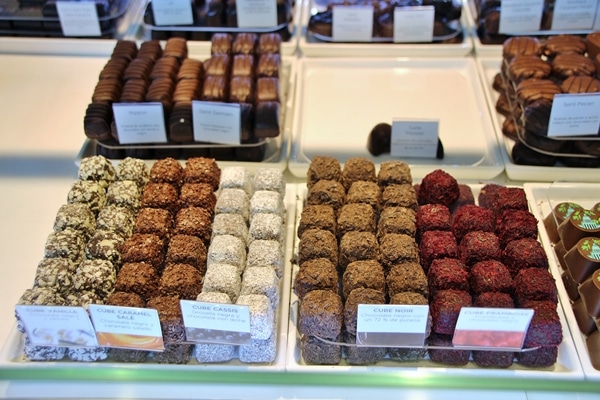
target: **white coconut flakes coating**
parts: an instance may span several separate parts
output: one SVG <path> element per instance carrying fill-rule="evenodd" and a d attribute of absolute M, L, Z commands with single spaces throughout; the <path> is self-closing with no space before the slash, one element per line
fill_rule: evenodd
<path fill-rule="evenodd" d="M 270 303 L 268 297 L 262 294 L 240 294 L 236 302 L 237 305 L 245 305 L 249 307 L 250 321 L 250 331 L 252 339 L 268 339 L 273 333 L 275 325 L 275 315 Z"/>
<path fill-rule="evenodd" d="M 247 255 L 246 268 L 251 267 L 271 267 L 276 273 L 278 278 L 283 277 L 283 252 L 281 244 L 277 241 L 273 240 L 254 240 L 249 246 Z"/>
<path fill-rule="evenodd" d="M 213 264 L 228 264 L 237 266 L 239 275 L 244 270 L 246 261 L 246 247 L 244 242 L 240 239 L 231 235 L 221 235 L 214 237 L 208 249 L 207 260 L 207 267 L 209 267 Z"/>
<path fill-rule="evenodd" d="M 249 198 L 244 190 L 235 188 L 223 189 L 219 192 L 215 208 L 215 214 L 227 213 L 240 214 L 247 222 L 249 218 Z"/>
<path fill-rule="evenodd" d="M 282 244 L 284 236 L 284 227 L 282 217 L 274 214 L 264 213 L 260 213 L 253 216 L 249 229 L 249 238 L 250 242 L 257 240 L 275 240 Z"/>
<path fill-rule="evenodd" d="M 242 189 L 249 196 L 251 196 L 253 191 L 252 188 L 252 182 L 251 177 L 248 171 L 245 167 L 237 166 L 230 166 L 222 169 L 219 187 L 221 189 L 229 189 L 233 188 Z"/>
<path fill-rule="evenodd" d="M 250 220 L 252 221 L 254 215 L 264 213 L 268 213 L 277 215 L 283 218 L 284 216 L 284 211 L 283 202 L 281 196 L 278 192 L 263 190 L 254 192 L 250 200 Z"/>
<path fill-rule="evenodd" d="M 212 238 L 222 235 L 230 235 L 239 238 L 243 243 L 247 243 L 248 239 L 248 227 L 242 216 L 238 214 L 223 213 L 214 215 L 212 230 Z"/>
<path fill-rule="evenodd" d="M 280 295 L 279 290 L 279 280 L 274 270 L 267 267 L 249 267 L 243 272 L 242 280 L 241 295 L 258 294 L 264 295 L 268 297 L 272 308 L 276 310 L 279 304 Z"/>
<path fill-rule="evenodd" d="M 238 267 L 234 265 L 224 264 L 213 264 L 208 267 L 204 279 L 202 292 L 213 292 L 224 293 L 229 297 L 232 302 L 236 301 L 239 295 L 241 288 L 241 278 Z"/>

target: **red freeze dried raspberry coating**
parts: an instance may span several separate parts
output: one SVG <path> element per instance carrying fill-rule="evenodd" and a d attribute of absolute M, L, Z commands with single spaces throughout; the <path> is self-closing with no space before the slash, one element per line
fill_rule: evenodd
<path fill-rule="evenodd" d="M 547 300 L 557 304 L 558 300 L 556 284 L 554 278 L 548 270 L 540 268 L 526 268 L 519 271 L 514 278 L 513 283 L 515 299 L 520 306 L 529 301 Z"/>
<path fill-rule="evenodd" d="M 549 266 L 548 259 L 545 251 L 541 245 L 540 242 L 532 238 L 522 238 L 524 239 L 515 240 L 508 243 L 502 253 L 502 261 L 507 267 L 513 277 L 517 274 L 519 270 L 526 268 L 532 268 L 534 267 L 548 270 Z"/>
<path fill-rule="evenodd" d="M 524 348 L 543 346 L 559 346 L 563 339 L 562 328 L 557 311 L 557 305 L 549 301 L 531 302 L 528 308 L 534 308 L 534 314 L 524 340 Z"/>
<path fill-rule="evenodd" d="M 454 289 L 459 290 L 469 291 L 468 274 L 466 267 L 460 260 L 453 258 L 441 258 L 433 261 L 430 266 L 427 275 L 430 293 L 433 295 L 440 290 Z"/>
<path fill-rule="evenodd" d="M 503 247 L 505 247 L 510 241 L 525 238 L 530 238 L 537 239 L 538 233 L 537 225 L 538 221 L 532 213 L 526 210 L 504 210 L 496 220 L 496 233 Z"/>
<path fill-rule="evenodd" d="M 454 333 L 458 316 L 462 307 L 469 307 L 472 303 L 471 296 L 468 292 L 460 290 L 448 289 L 450 290 L 442 290 L 437 292 L 430 305 L 430 313 L 432 317 L 432 328 L 434 332 L 450 335 Z"/>
<path fill-rule="evenodd" d="M 458 246 L 452 232 L 446 231 L 428 231 L 423 233 L 419 246 L 421 261 L 424 270 L 427 271 L 432 261 L 441 258 L 458 258 Z"/>
<path fill-rule="evenodd" d="M 488 260 L 476 263 L 471 270 L 469 280 L 471 291 L 476 294 L 487 292 L 497 292 L 510 293 L 512 286 L 512 279 L 509 271 L 502 263 L 496 260 Z"/>
<path fill-rule="evenodd" d="M 454 215 L 452 225 L 452 230 L 458 242 L 460 242 L 466 233 L 473 231 L 479 231 L 494 232 L 495 228 L 493 213 L 489 209 L 474 205 L 465 205 L 458 210 Z"/>
<path fill-rule="evenodd" d="M 444 171 L 438 169 L 430 173 L 424 177 L 419 187 L 418 196 L 419 204 L 441 204 L 449 206 L 456 202 L 459 197 L 460 191 L 458 183 L 454 177 Z"/>
<path fill-rule="evenodd" d="M 417 238 L 419 241 L 423 232 L 434 230 L 447 231 L 452 231 L 451 214 L 447 206 L 440 204 L 428 204 L 419 206 L 416 215 Z"/>
<path fill-rule="evenodd" d="M 461 241 L 459 247 L 459 259 L 468 267 L 472 267 L 476 262 L 494 259 L 495 260 L 500 260 L 502 252 L 499 239 L 494 233 L 481 231 L 473 231 L 466 234 Z"/>

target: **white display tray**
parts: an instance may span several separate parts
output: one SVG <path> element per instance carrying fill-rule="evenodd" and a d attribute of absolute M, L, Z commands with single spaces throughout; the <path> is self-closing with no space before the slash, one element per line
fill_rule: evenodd
<path fill-rule="evenodd" d="M 486 377 L 530 379 L 547 379 L 580 380 L 584 378 L 582 367 L 579 361 L 577 352 L 562 308 L 559 304 L 557 309 L 563 330 L 563 340 L 558 349 L 558 358 L 554 366 L 540 369 L 528 368 L 515 363 L 510 367 L 505 369 L 497 368 L 482 368 L 478 366 L 471 360 L 464 366 L 458 367 L 432 362 L 427 355 L 423 360 L 408 362 L 402 362 L 389 359 L 384 359 L 373 365 L 357 366 L 348 364 L 344 357 L 339 365 L 310 365 L 305 363 L 301 356 L 300 349 L 300 336 L 297 330 L 297 321 L 299 300 L 293 289 L 293 282 L 292 286 L 287 353 L 287 370 L 297 372 L 317 372 L 321 373 L 340 372 L 362 373 L 366 372 L 389 373 L 393 374 L 401 372 L 411 373 L 416 372 L 431 374 L 455 375 L 459 377 L 469 377 L 475 379 L 479 377 Z M 307 194 L 306 184 L 299 184 L 297 189 L 298 199 L 296 218 L 296 233 Z M 470 184 L 476 202 L 483 184 Z M 296 239 L 294 246 L 294 256 L 297 261 L 299 239 Z M 293 266 L 292 283 L 298 270 L 298 265 L 294 262 Z"/>
<path fill-rule="evenodd" d="M 510 153 L 514 142 L 510 139 L 506 138 L 502 133 L 502 123 L 504 117 L 495 110 L 495 105 L 498 98 L 498 94 L 492 87 L 493 81 L 495 76 L 500 70 L 501 58 L 494 57 L 490 58 L 484 57 L 477 57 L 477 63 L 479 72 L 483 83 L 483 87 L 489 110 L 500 146 L 502 157 L 504 161 L 506 173 L 509 179 L 520 181 L 534 181 L 551 182 L 559 180 L 571 181 L 575 180 L 585 182 L 597 182 L 600 178 L 600 168 L 585 168 L 567 167 L 560 164 L 551 167 L 520 165 L 513 163 Z"/>
<path fill-rule="evenodd" d="M 242 363 L 236 358 L 224 363 L 211 363 L 199 364 L 192 355 L 189 363 L 184 365 L 160 364 L 149 361 L 145 363 L 123 363 L 113 362 L 109 360 L 96 362 L 74 362 L 67 359 L 59 361 L 30 361 L 25 358 L 23 353 L 24 337 L 16 328 L 15 323 L 0 353 L 0 376 L 2 369 L 17 369 L 25 371 L 38 368 L 58 368 L 96 369 L 103 368 L 109 369 L 128 368 L 134 368 L 139 371 L 144 369 L 153 370 L 176 370 L 182 368 L 186 370 L 211 371 L 262 371 L 279 372 L 285 370 L 289 307 L 290 301 L 293 246 L 295 234 L 295 215 L 297 207 L 296 195 L 297 185 L 293 184 L 287 184 L 284 202 L 286 208 L 285 223 L 285 232 L 283 262 L 283 275 L 280 280 L 280 302 L 277 313 L 277 352 L 275 360 L 271 363 Z M 223 164 L 219 163 L 219 167 L 223 168 Z M 35 378 L 34 374 L 30 378 Z"/>
<path fill-rule="evenodd" d="M 469 31 L 465 23 L 464 4 L 461 22 L 463 29 L 463 39 L 462 43 L 426 43 L 420 44 L 412 43 L 408 44 L 398 43 L 338 43 L 324 42 L 313 38 L 308 35 L 307 28 L 311 13 L 310 7 L 312 0 L 302 0 L 301 10 L 302 8 L 300 33 L 298 43 L 298 47 L 302 55 L 312 57 L 393 57 L 405 56 L 416 57 L 430 56 L 435 57 L 458 56 L 460 57 L 465 56 L 472 52 L 473 48 L 473 43 Z"/>
<path fill-rule="evenodd" d="M 584 207 L 592 207 L 600 198 L 600 183 L 578 183 L 556 182 L 554 183 L 525 183 L 524 188 L 529 199 L 532 210 L 538 221 L 542 221 L 547 215 L 551 214 L 556 204 L 565 201 L 574 202 Z M 570 305 L 570 300 L 561 277 L 562 269 L 554 251 L 553 246 L 542 222 L 540 225 L 540 237 L 548 255 L 551 269 L 557 284 L 558 292 L 577 352 L 586 378 L 590 380 L 600 381 L 600 371 L 594 368 L 591 362 L 585 341 L 585 337 L 579 328 L 573 311 Z"/>
<path fill-rule="evenodd" d="M 268 141 L 265 161 L 257 162 L 227 161 L 218 161 L 221 167 L 241 165 L 247 168 L 250 173 L 254 173 L 258 168 L 277 168 L 285 171 L 290 150 L 291 134 L 291 126 L 293 119 L 295 98 L 294 97 L 295 87 L 297 78 L 296 69 L 297 59 L 292 56 L 289 57 L 283 56 L 280 74 L 280 81 L 285 84 L 280 84 L 281 96 L 281 103 L 284 107 L 281 125 L 281 131 L 278 137 Z M 77 166 L 83 157 L 95 155 L 95 142 L 86 138 L 75 160 Z M 210 57 L 206 52 L 194 54 L 190 52 L 188 57 L 204 60 Z M 155 160 L 149 159 L 145 162 L 151 166 Z M 116 166 L 121 160 L 112 160 Z M 208 147 L 204 145 L 198 145 L 198 147 Z M 84 113 L 81 117 L 83 120 Z"/>
<path fill-rule="evenodd" d="M 441 160 L 406 158 L 415 178 L 421 178 L 434 169 L 443 168 L 458 179 L 490 179 L 500 174 L 504 168 L 493 126 L 474 59 L 454 57 L 433 59 L 427 58 L 299 58 L 298 74 L 294 116 L 292 149 L 288 166 L 294 176 L 305 177 L 311 159 L 316 155 L 330 155 L 344 163 L 347 158 L 355 156 L 369 157 L 377 164 L 394 158 L 389 155 L 373 156 L 367 151 L 367 140 L 372 127 L 381 122 L 391 123 L 394 118 L 439 120 L 439 136 L 444 146 L 445 158 Z"/>

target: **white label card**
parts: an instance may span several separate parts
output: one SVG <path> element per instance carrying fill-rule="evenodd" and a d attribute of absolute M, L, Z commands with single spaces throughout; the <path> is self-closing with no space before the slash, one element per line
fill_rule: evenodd
<path fill-rule="evenodd" d="M 89 304 L 89 307 L 92 320 L 94 324 L 99 345 L 106 347 L 124 348 L 146 350 L 163 350 L 164 346 L 160 322 L 157 310 L 146 308 L 125 307 Z"/>
<path fill-rule="evenodd" d="M 357 344 L 377 346 L 413 346 L 418 347 L 424 345 L 429 312 L 429 306 L 425 305 L 388 305 L 358 304 L 357 331 L 356 339 Z"/>
<path fill-rule="evenodd" d="M 592 29 L 594 22 L 597 5 L 597 0 L 555 0 L 552 23 L 552 30 L 587 30 Z"/>
<path fill-rule="evenodd" d="M 548 131 L 548 136 L 581 136 L 598 134 L 600 126 L 600 93 L 587 93 L 583 94 L 558 94 L 554 96 L 550 117 Z"/>
<path fill-rule="evenodd" d="M 544 4 L 544 0 L 502 0 L 500 16 L 499 33 L 508 34 L 518 32 L 532 32 L 540 30 L 542 16 Z"/>
<path fill-rule="evenodd" d="M 396 119 L 392 122 L 391 145 L 391 156 L 396 157 L 429 158 L 436 158 L 437 153 L 438 141 L 439 121 L 435 120 L 412 120 Z"/>
<path fill-rule="evenodd" d="M 453 346 L 460 346 L 517 349 L 521 349 L 531 320 L 533 316 L 534 311 L 530 309 L 492 308 L 463 307 L 459 315 L 453 337 Z"/>
<path fill-rule="evenodd" d="M 189 25 L 193 24 L 193 16 L 192 3 L 188 0 L 152 0 L 151 4 L 154 19 L 154 23 L 158 26 L 173 25 Z"/>
<path fill-rule="evenodd" d="M 91 1 L 57 1 L 56 5 L 62 31 L 64 36 L 98 37 L 101 36 L 101 31 L 95 2 Z"/>
<path fill-rule="evenodd" d="M 113 103 L 113 113 L 120 144 L 163 143 L 167 142 L 167 138 L 164 119 L 164 113 L 162 103 L 149 102 L 147 103 Z"/>
<path fill-rule="evenodd" d="M 85 307 L 49 306 L 27 305 L 16 305 L 16 311 L 25 328 L 29 339 L 32 345 L 41 346 L 74 347 L 94 347 L 98 345 L 94 329 Z"/>
<path fill-rule="evenodd" d="M 333 6 L 332 15 L 332 37 L 333 41 L 346 42 L 371 42 L 373 34 L 373 16 L 374 10 L 373 6 Z"/>
<path fill-rule="evenodd" d="M 599 4 L 596 10 L 595 16 L 594 23 L 592 30 L 600 30 L 600 4 Z"/>
<path fill-rule="evenodd" d="M 433 38 L 433 31 L 435 10 L 433 6 L 418 6 L 416 7 L 396 7 L 394 10 L 394 42 L 432 42 Z"/>
<path fill-rule="evenodd" d="M 277 26 L 277 0 L 236 0 L 235 4 L 236 8 L 238 27 L 241 28 L 265 28 Z"/>
<path fill-rule="evenodd" d="M 241 108 L 239 104 L 214 102 L 196 101 L 192 101 L 192 108 L 194 137 L 196 141 L 235 145 L 240 145 L 241 129 Z"/>
<path fill-rule="evenodd" d="M 250 319 L 249 307 L 229 304 L 211 303 L 186 300 L 181 300 L 180 303 L 183 315 L 187 341 L 203 343 L 214 343 L 240 345 L 246 345 L 251 343 Z"/>

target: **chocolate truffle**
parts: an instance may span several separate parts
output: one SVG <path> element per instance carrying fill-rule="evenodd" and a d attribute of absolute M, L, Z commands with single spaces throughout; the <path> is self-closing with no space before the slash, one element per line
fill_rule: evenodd
<path fill-rule="evenodd" d="M 427 272 L 427 278 L 429 289 L 433 296 L 438 290 L 454 289 L 458 290 L 469 291 L 469 274 L 467 271 L 467 267 L 459 260 L 455 258 L 438 258 L 440 259 L 433 260 Z"/>
<path fill-rule="evenodd" d="M 448 206 L 452 205 L 458 198 L 460 192 L 456 179 L 446 172 L 438 169 L 426 175 L 422 180 L 417 193 L 419 204 L 429 204 L 427 203 L 442 204 Z"/>
<path fill-rule="evenodd" d="M 188 264 L 170 264 L 165 267 L 159 282 L 158 290 L 160 295 L 165 296 L 174 296 L 182 299 L 195 300 L 197 296 L 202 290 L 202 280 L 203 278 L 198 269 Z"/>
<path fill-rule="evenodd" d="M 352 231 L 375 232 L 375 223 L 376 217 L 375 212 L 370 205 L 362 203 L 352 203 L 342 206 L 337 221 L 337 232 L 339 237 L 341 237 L 346 233 Z"/>
<path fill-rule="evenodd" d="M 454 214 L 452 222 L 452 231 L 459 243 L 468 232 L 477 231 L 494 232 L 495 230 L 494 216 L 490 209 L 475 205 L 465 205 Z"/>
<path fill-rule="evenodd" d="M 339 161 L 333 157 L 327 156 L 314 156 L 309 166 L 307 176 L 307 186 L 309 191 L 315 183 L 321 180 L 327 180 L 341 182 L 342 180 L 342 170 Z"/>
<path fill-rule="evenodd" d="M 206 268 L 207 250 L 202 240 L 195 236 L 179 234 L 172 237 L 169 241 L 165 260 L 166 264 L 176 264 L 180 263 L 184 264 L 188 264 L 196 268 L 201 274 L 205 274 Z"/>
<path fill-rule="evenodd" d="M 432 318 L 432 328 L 434 332 L 447 335 L 453 335 L 460 310 L 464 307 L 469 307 L 473 304 L 469 292 L 452 289 L 437 291 L 430 304 L 430 311 Z"/>
<path fill-rule="evenodd" d="M 441 258 L 458 258 L 458 246 L 455 238 L 451 231 L 428 231 L 423 233 L 419 245 L 420 260 L 424 270 L 427 271 L 432 261 Z"/>
<path fill-rule="evenodd" d="M 535 267 L 544 269 L 548 269 L 549 267 L 548 259 L 545 251 L 538 240 L 530 238 L 525 238 L 509 242 L 503 250 L 501 259 L 503 264 L 508 268 L 512 276 L 514 277 L 520 269 Z"/>
<path fill-rule="evenodd" d="M 461 241 L 458 248 L 459 259 L 469 268 L 473 266 L 476 262 L 488 260 L 501 260 L 502 251 L 498 237 L 493 232 L 473 231 L 466 234 Z"/>
<path fill-rule="evenodd" d="M 557 289 L 554 278 L 548 270 L 540 268 L 527 268 L 519 270 L 513 281 L 514 294 L 517 304 L 523 307 L 528 301 L 549 301 L 555 304 L 558 302 L 557 295 Z"/>
<path fill-rule="evenodd" d="M 403 292 L 411 292 L 418 293 L 427 298 L 429 293 L 427 278 L 421 266 L 416 262 L 407 261 L 397 264 L 391 267 L 387 273 L 386 278 L 386 283 L 389 297 L 392 297 Z"/>
<path fill-rule="evenodd" d="M 380 242 L 380 250 L 381 256 L 380 261 L 386 270 L 389 270 L 393 265 L 411 261 L 418 262 L 420 261 L 418 247 L 417 243 L 413 237 L 403 234 L 395 234 L 391 233 L 384 236 Z"/>
<path fill-rule="evenodd" d="M 336 266 L 338 262 L 338 244 L 335 236 L 329 231 L 321 229 L 309 229 L 304 231 L 298 246 L 298 262 L 301 266 L 306 261 L 318 258 L 325 258 L 331 261 Z"/>
<path fill-rule="evenodd" d="M 156 270 L 152 265 L 142 262 L 134 262 L 124 264 L 117 274 L 115 286 L 115 291 L 134 293 L 141 297 L 145 301 L 158 294 L 159 276 Z"/>
<path fill-rule="evenodd" d="M 382 196 L 382 208 L 391 207 L 404 207 L 412 209 L 416 212 L 418 207 L 417 194 L 413 186 L 409 184 L 390 184 L 383 189 Z"/>
<path fill-rule="evenodd" d="M 212 230 L 212 217 L 210 213 L 203 208 L 197 207 L 189 207 L 187 208 L 183 208 L 176 214 L 175 221 L 174 234 L 181 234 L 195 236 L 201 239 L 206 244 L 210 241 Z"/>
<path fill-rule="evenodd" d="M 374 163 L 369 159 L 361 157 L 350 157 L 345 161 L 342 173 L 342 183 L 347 191 L 355 181 L 366 181 L 377 182 L 375 167 Z"/>
<path fill-rule="evenodd" d="M 346 299 L 344 306 L 344 326 L 347 332 L 353 335 L 356 335 L 358 312 L 358 304 L 385 304 L 385 296 L 383 292 L 375 289 L 359 287 L 351 291 Z"/>
<path fill-rule="evenodd" d="M 164 241 L 158 236 L 154 234 L 132 234 L 124 243 L 121 252 L 121 259 L 123 263 L 140 262 L 145 262 L 153 266 L 155 269 L 160 270 L 164 259 Z"/>
<path fill-rule="evenodd" d="M 313 290 L 328 290 L 337 293 L 339 286 L 339 279 L 336 267 L 330 260 L 323 258 L 305 261 L 301 266 L 293 281 L 293 289 L 297 296 L 301 301 L 307 293 Z"/>
<path fill-rule="evenodd" d="M 498 292 L 511 293 L 512 289 L 512 278 L 509 271 L 506 266 L 499 261 L 495 260 L 488 260 L 475 263 L 469 272 L 469 285 L 472 293 L 477 295 L 486 292 Z"/>
<path fill-rule="evenodd" d="M 324 205 L 329 205 L 337 211 L 345 204 L 346 198 L 346 192 L 344 187 L 340 182 L 331 180 L 319 180 L 309 189 L 306 202 L 307 205 L 313 205 L 317 204 Z"/>
<path fill-rule="evenodd" d="M 343 235 L 339 243 L 339 269 L 340 267 L 343 271 L 349 263 L 361 260 L 379 260 L 379 248 L 377 240 L 374 234 L 370 232 L 351 231 Z"/>
<path fill-rule="evenodd" d="M 312 290 L 306 294 L 300 304 L 298 315 L 298 329 L 301 335 L 315 336 L 326 339 L 334 339 L 338 337 L 342 331 L 344 308 L 342 301 L 339 295 L 327 290 Z"/>
<path fill-rule="evenodd" d="M 403 234 L 414 237 L 416 233 L 416 219 L 414 210 L 403 207 L 387 207 L 382 210 L 377 226 L 377 237 L 380 242 L 386 234 L 392 233 Z"/>
<path fill-rule="evenodd" d="M 312 229 L 320 229 L 325 230 L 337 235 L 337 219 L 333 207 L 326 205 L 308 205 L 301 211 L 300 220 L 298 224 L 297 234 L 298 238 L 302 238 L 303 233 L 307 230 Z"/>
<path fill-rule="evenodd" d="M 383 268 L 376 260 L 363 260 L 359 261 L 356 261 L 349 264 L 343 274 L 342 281 L 342 289 L 343 297 L 347 298 L 351 291 L 360 287 L 374 289 L 385 293 L 386 287 L 385 277 Z"/>

